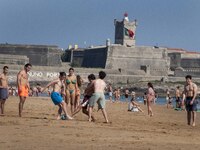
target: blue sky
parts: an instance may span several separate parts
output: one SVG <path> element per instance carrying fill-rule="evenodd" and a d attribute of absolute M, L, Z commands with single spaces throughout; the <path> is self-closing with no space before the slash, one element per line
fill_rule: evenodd
<path fill-rule="evenodd" d="M 92 45 L 105 45 L 106 39 L 110 38 L 112 43 L 114 43 L 114 19 L 122 20 L 124 12 L 129 13 L 129 20 L 138 19 L 138 25 L 136 33 L 136 45 L 153 46 L 155 45 L 160 46 L 164 46 L 174 48 L 181 48 L 192 51 L 200 51 L 200 0 L 0 0 L 0 43 L 21 44 L 40 44 L 57 45 L 62 48 L 66 49 L 70 43 L 72 45 L 77 44 L 81 47 L 86 47 Z"/>

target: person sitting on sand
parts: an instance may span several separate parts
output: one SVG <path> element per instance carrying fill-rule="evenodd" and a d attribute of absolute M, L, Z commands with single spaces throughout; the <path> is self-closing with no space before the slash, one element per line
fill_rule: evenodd
<path fill-rule="evenodd" d="M 144 111 L 140 108 L 140 105 L 136 102 L 135 93 L 136 92 L 132 91 L 131 96 L 132 96 L 131 101 L 132 102 L 128 105 L 131 107 L 129 107 L 128 111 L 140 110 L 138 111 L 142 112 Z M 132 105 L 130 105 L 130 104 L 131 104 Z"/>
<path fill-rule="evenodd" d="M 64 72 L 60 72 L 59 78 L 53 81 L 48 84 L 47 85 L 41 92 L 45 92 L 43 91 L 50 86 L 53 86 L 53 90 L 51 94 L 51 98 L 54 104 L 57 105 L 58 105 L 59 109 L 58 108 L 58 113 L 57 120 L 61 119 L 61 115 L 63 110 L 64 112 L 65 118 L 68 119 L 74 119 L 68 115 L 67 110 L 66 104 L 61 95 L 65 95 L 65 86 L 64 81 L 66 77 L 66 73 Z"/>
<path fill-rule="evenodd" d="M 106 77 L 106 73 L 102 71 L 100 71 L 99 74 L 99 79 L 94 80 L 94 82 L 89 86 L 94 88 L 94 93 L 93 93 L 91 98 L 89 100 L 89 117 L 88 121 L 91 122 L 92 120 L 92 113 L 94 106 L 97 101 L 98 105 L 98 109 L 101 109 L 103 116 L 105 120 L 105 123 L 108 123 L 109 122 L 107 116 L 107 114 L 105 108 L 106 101 L 105 99 L 104 90 L 106 86 L 106 84 L 103 79 Z"/>
<path fill-rule="evenodd" d="M 90 74 L 88 77 L 89 82 L 85 90 L 84 95 L 83 101 L 81 103 L 78 107 L 74 112 L 72 115 L 72 117 L 76 114 L 82 109 L 82 112 L 88 116 L 89 116 L 88 107 L 89 102 L 89 98 L 91 97 L 94 92 L 94 88 L 92 86 L 90 89 L 90 86 L 95 79 L 96 79 L 94 74 Z M 90 116 L 92 117 L 92 121 L 96 121 L 95 120 L 94 116 Z"/>

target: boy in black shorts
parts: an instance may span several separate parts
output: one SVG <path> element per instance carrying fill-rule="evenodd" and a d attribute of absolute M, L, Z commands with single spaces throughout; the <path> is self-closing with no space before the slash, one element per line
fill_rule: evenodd
<path fill-rule="evenodd" d="M 82 109 L 82 112 L 88 116 L 89 115 L 88 110 L 88 106 L 90 97 L 91 97 L 94 92 L 94 89 L 93 88 L 89 88 L 93 81 L 96 79 L 94 74 L 90 74 L 88 77 L 89 82 L 86 89 L 85 90 L 84 94 L 84 98 L 82 102 L 74 112 L 72 115 L 73 116 L 76 114 Z M 95 121 L 95 119 L 92 115 L 92 121 Z"/>

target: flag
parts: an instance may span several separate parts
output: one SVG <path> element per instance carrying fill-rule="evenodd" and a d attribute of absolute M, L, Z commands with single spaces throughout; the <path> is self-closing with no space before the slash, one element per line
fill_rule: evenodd
<path fill-rule="evenodd" d="M 129 38 L 133 38 L 134 34 L 134 32 L 132 30 L 125 28 L 125 35 L 131 37 Z"/>

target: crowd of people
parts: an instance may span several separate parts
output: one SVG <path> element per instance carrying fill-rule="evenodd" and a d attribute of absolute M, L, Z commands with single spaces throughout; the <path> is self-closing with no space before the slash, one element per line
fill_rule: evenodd
<path fill-rule="evenodd" d="M 53 103 L 58 106 L 58 112 L 57 119 L 72 119 L 80 110 L 88 116 L 88 121 L 94 121 L 96 120 L 94 116 L 93 111 L 96 102 L 98 106 L 98 110 L 101 110 L 106 123 L 109 123 L 108 118 L 105 105 L 106 105 L 106 101 L 104 92 L 107 90 L 109 97 L 110 102 L 120 102 L 121 95 L 123 94 L 126 102 L 130 100 L 129 107 L 129 111 L 136 111 L 144 112 L 138 103 L 136 99 L 136 93 L 132 90 L 131 93 L 127 87 L 124 91 L 120 88 L 113 89 L 112 84 L 109 83 L 108 86 L 104 80 L 107 74 L 103 71 L 99 72 L 98 78 L 97 79 L 93 73 L 88 76 L 88 83 L 87 87 L 83 91 L 83 85 L 84 81 L 79 75 L 75 75 L 73 68 L 70 68 L 68 74 L 64 72 L 60 72 L 59 77 L 48 84 L 43 88 L 38 82 L 35 87 L 30 87 L 28 79 L 28 73 L 33 66 L 29 63 L 24 66 L 24 68 L 17 75 L 17 88 L 9 87 L 8 78 L 8 74 L 9 66 L 3 66 L 3 71 L 0 75 L 0 113 L 4 115 L 4 106 L 5 102 L 9 95 L 19 96 L 19 117 L 22 117 L 23 110 L 25 101 L 28 96 L 39 96 L 39 92 L 40 93 L 46 92 L 51 98 Z M 197 103 L 196 99 L 197 93 L 197 85 L 192 82 L 192 78 L 189 74 L 185 77 L 186 81 L 183 92 L 180 91 L 180 87 L 178 85 L 175 92 L 176 104 L 176 108 L 186 109 L 187 113 L 187 117 L 188 125 L 195 126 L 195 122 L 197 107 Z M 147 85 L 147 90 L 144 94 L 143 99 L 144 103 L 147 107 L 147 111 L 149 116 L 153 116 L 152 104 L 156 103 L 157 94 L 154 89 L 153 85 L 150 81 Z M 166 94 L 167 108 L 172 107 L 172 97 L 169 90 L 167 88 Z M 85 96 L 81 102 L 81 95 Z M 69 112 L 68 108 L 70 108 L 70 114 Z"/>
<path fill-rule="evenodd" d="M 96 103 L 98 104 L 98 109 L 101 110 L 106 123 L 109 123 L 108 119 L 107 114 L 105 107 L 106 104 L 105 99 L 104 90 L 106 86 L 104 79 L 106 76 L 106 72 L 100 71 L 97 80 L 93 73 L 88 76 L 89 83 L 87 87 L 84 92 L 84 99 L 80 104 L 80 97 L 82 93 L 82 87 L 83 81 L 79 75 L 76 76 L 74 73 L 74 69 L 70 67 L 68 75 L 64 72 L 60 72 L 59 77 L 48 84 L 43 88 L 39 83 L 35 88 L 31 88 L 28 79 L 28 73 L 33 66 L 29 63 L 24 66 L 24 67 L 17 75 L 17 87 L 16 89 L 9 87 L 8 78 L 8 71 L 9 67 L 4 65 L 3 69 L 3 73 L 0 74 L 0 106 L 1 114 L 4 115 L 4 104 L 8 98 L 9 94 L 12 95 L 19 96 L 19 106 L 18 104 L 19 112 L 19 117 L 22 117 L 22 114 L 24 107 L 25 102 L 28 96 L 32 96 L 35 92 L 37 97 L 39 93 L 45 92 L 47 88 L 49 90 L 47 91 L 51 98 L 53 103 L 58 106 L 58 112 L 57 119 L 73 119 L 71 116 L 73 116 L 82 109 L 84 114 L 88 115 L 88 121 L 95 121 L 93 113 L 93 109 Z M 67 104 L 70 108 L 70 116 L 67 110 Z M 50 92 L 50 87 L 52 89 Z M 62 112 L 64 113 L 62 116 Z"/>

